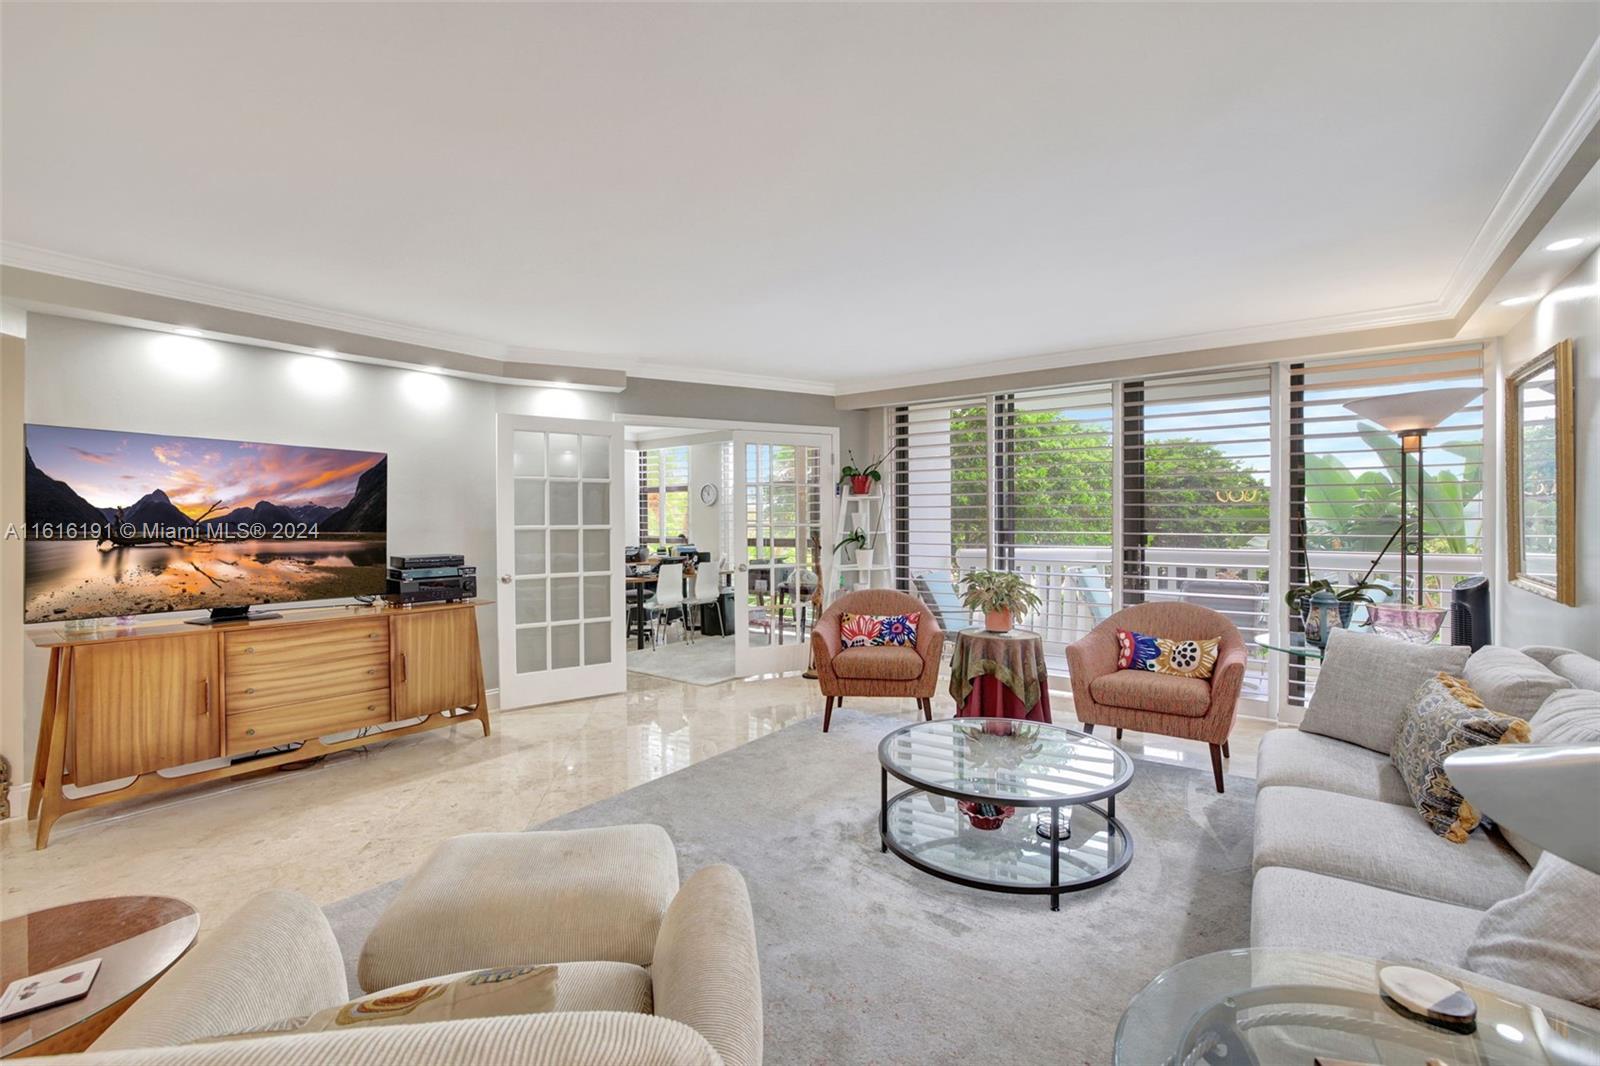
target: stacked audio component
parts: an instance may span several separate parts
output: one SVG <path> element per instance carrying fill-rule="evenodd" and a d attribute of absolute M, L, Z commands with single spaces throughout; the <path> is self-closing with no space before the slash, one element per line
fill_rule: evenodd
<path fill-rule="evenodd" d="M 476 568 L 464 565 L 464 557 L 460 555 L 391 556 L 386 585 L 386 597 L 393 605 L 406 606 L 422 603 L 456 602 L 475 597 L 477 592 Z"/>

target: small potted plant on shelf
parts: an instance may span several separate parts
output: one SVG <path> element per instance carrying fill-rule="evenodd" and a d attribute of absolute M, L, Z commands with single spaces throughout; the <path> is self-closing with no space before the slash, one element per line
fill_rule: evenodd
<path fill-rule="evenodd" d="M 870 494 L 874 485 L 881 481 L 881 465 L 887 457 L 887 453 L 870 463 L 865 468 L 859 468 L 854 465 L 853 452 L 847 452 L 847 462 L 842 468 L 837 483 L 842 484 L 849 481 L 851 495 L 863 496 Z"/>
<path fill-rule="evenodd" d="M 1284 599 L 1289 608 L 1300 615 L 1306 642 L 1317 647 L 1324 647 L 1333 628 L 1348 628 L 1354 607 L 1359 603 L 1370 604 L 1374 602 L 1373 592 L 1381 592 L 1386 595 L 1392 592 L 1388 585 L 1363 579 L 1341 589 L 1326 579 L 1316 579 L 1306 584 L 1290 588 Z"/>
<path fill-rule="evenodd" d="M 1037 593 L 1020 574 L 982 569 L 969 572 L 961 578 L 964 605 L 970 609 L 984 611 L 986 629 L 991 632 L 1000 633 L 1011 631 L 1016 613 L 1024 614 L 1038 607 L 1041 601 Z"/>
<path fill-rule="evenodd" d="M 854 564 L 863 571 L 869 571 L 872 565 L 873 553 L 872 540 L 864 530 L 857 527 L 843 538 L 839 543 L 835 545 L 834 552 L 838 553 L 847 547 L 854 547 Z"/>

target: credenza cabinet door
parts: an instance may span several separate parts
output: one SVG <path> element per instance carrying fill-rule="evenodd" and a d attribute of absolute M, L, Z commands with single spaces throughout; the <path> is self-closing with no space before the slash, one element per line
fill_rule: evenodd
<path fill-rule="evenodd" d="M 394 652 L 391 677 L 396 721 L 474 705 L 479 701 L 479 656 L 475 618 L 472 610 L 447 610 L 407 616 L 401 614 L 389 619 Z"/>
<path fill-rule="evenodd" d="M 221 733 L 214 680 L 217 647 L 213 634 L 202 633 L 74 648 L 72 667 L 75 741 L 72 784 L 84 786 L 221 756 Z"/>

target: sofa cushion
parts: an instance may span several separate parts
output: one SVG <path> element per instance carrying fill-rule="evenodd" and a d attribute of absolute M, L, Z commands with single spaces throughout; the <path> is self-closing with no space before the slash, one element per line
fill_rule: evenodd
<path fill-rule="evenodd" d="M 554 1011 L 618 1011 L 644 1013 L 653 1013 L 653 998 L 650 972 L 640 966 L 628 963 L 601 961 L 560 963 L 557 967 L 558 973 Z"/>
<path fill-rule="evenodd" d="M 1401 893 L 1350 880 L 1288 867 L 1267 867 L 1255 876 L 1252 890 L 1251 947 L 1318 951 L 1400 961 L 1414 960 L 1437 965 L 1461 966 L 1484 915 L 1482 910 Z"/>
<path fill-rule="evenodd" d="M 1489 645 L 1471 654 L 1462 675 L 1489 709 L 1528 720 L 1553 692 L 1572 687 L 1570 682 L 1531 657 L 1513 648 Z"/>
<path fill-rule="evenodd" d="M 1415 807 L 1434 834 L 1454 843 L 1462 843 L 1482 819 L 1478 811 L 1455 787 L 1445 770 L 1444 761 L 1449 755 L 1474 747 L 1527 742 L 1529 725 L 1523 719 L 1487 708 L 1474 690 L 1461 679 L 1442 674 L 1420 686 L 1416 706 L 1404 722 L 1395 743 L 1392 760 L 1409 789 Z"/>
<path fill-rule="evenodd" d="M 1439 645 L 1416 645 L 1372 634 L 1336 629 L 1331 632 L 1316 687 L 1300 727 L 1306 731 L 1353 743 L 1388 756 L 1401 724 L 1414 705 L 1415 694 L 1422 683 L 1440 672 L 1459 675 L 1469 656 L 1468 648 Z"/>
<path fill-rule="evenodd" d="M 716 863 L 698 870 L 683 886 L 662 924 L 652 969 L 656 1015 L 690 1025 L 711 1043 L 726 1066 L 760 1066 L 763 1048 L 763 1004 L 755 928 L 747 886 L 736 868 Z"/>
<path fill-rule="evenodd" d="M 1548 852 L 1541 857 L 1521 894 L 1497 903 L 1487 911 L 1465 956 L 1468 969 L 1600 1009 L 1600 876 Z"/>
<path fill-rule="evenodd" d="M 409 879 L 381 917 L 362 948 L 357 974 L 362 988 L 370 991 L 466 969 L 548 962 L 609 961 L 649 965 L 661 920 L 678 887 L 676 852 L 664 829 L 654 825 L 624 825 L 580 830 L 466 834 L 444 840 Z"/>
<path fill-rule="evenodd" d="M 1090 693 L 1096 702 L 1105 705 L 1192 717 L 1204 716 L 1209 708 L 1211 699 L 1210 683 L 1195 678 L 1153 673 L 1142 670 L 1120 670 L 1095 677 L 1090 683 Z"/>
<path fill-rule="evenodd" d="M 1453 844 L 1434 835 L 1411 808 L 1341 794 L 1291 786 L 1274 786 L 1258 791 L 1255 823 L 1254 864 L 1257 871 L 1275 865 L 1331 875 L 1421 897 L 1483 909 L 1522 890 L 1529 867 L 1505 842 L 1484 833 L 1473 833 L 1464 844 Z"/>
<path fill-rule="evenodd" d="M 1256 781 L 1258 789 L 1274 785 L 1292 785 L 1346 794 L 1393 804 L 1412 805 L 1410 793 L 1390 758 L 1356 745 L 1290 728 L 1283 728 L 1267 733 L 1259 743 L 1256 766 Z"/>
<path fill-rule="evenodd" d="M 894 646 L 869 646 L 843 649 L 829 661 L 835 676 L 857 680 L 914 680 L 922 674 L 923 661 L 919 653 L 911 648 Z"/>
<path fill-rule="evenodd" d="M 1562 647 L 1533 645 L 1519 649 L 1570 682 L 1574 687 L 1592 690 L 1600 690 L 1600 660 L 1570 648 Z"/>
<path fill-rule="evenodd" d="M 1530 743 L 1537 745 L 1581 744 L 1600 743 L 1600 692 L 1574 688 L 1553 693 L 1544 703 L 1530 721 Z"/>

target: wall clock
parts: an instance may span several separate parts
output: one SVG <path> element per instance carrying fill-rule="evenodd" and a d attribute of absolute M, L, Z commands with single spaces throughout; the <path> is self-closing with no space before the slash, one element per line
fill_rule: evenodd
<path fill-rule="evenodd" d="M 719 492 L 717 486 L 711 483 L 704 484 L 700 491 L 700 497 L 703 503 L 708 506 L 714 506 L 717 501 Z"/>

